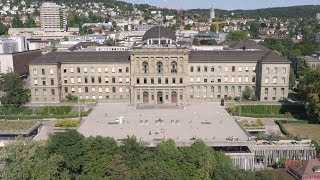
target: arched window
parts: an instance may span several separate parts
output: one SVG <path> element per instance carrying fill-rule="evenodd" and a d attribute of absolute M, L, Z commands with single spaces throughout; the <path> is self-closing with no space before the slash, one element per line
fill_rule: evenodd
<path fill-rule="evenodd" d="M 218 86 L 218 92 L 221 92 L 221 86 Z"/>
<path fill-rule="evenodd" d="M 197 91 L 199 94 L 200 90 L 200 86 L 197 86 Z"/>
<path fill-rule="evenodd" d="M 157 69 L 158 74 L 159 73 L 162 73 L 163 71 L 163 63 L 159 61 L 158 61 L 156 65 Z"/>
<path fill-rule="evenodd" d="M 225 86 L 224 89 L 225 92 L 228 92 L 228 86 Z"/>
<path fill-rule="evenodd" d="M 203 93 L 206 93 L 207 91 L 207 87 L 205 85 L 203 88 Z"/>
<path fill-rule="evenodd" d="M 177 73 L 177 64 L 174 60 L 172 63 L 171 61 L 171 73 Z"/>
<path fill-rule="evenodd" d="M 143 73 L 148 73 L 148 67 L 149 69 L 148 64 L 148 62 L 145 61 L 142 63 L 142 67 Z"/>
<path fill-rule="evenodd" d="M 211 91 L 213 94 L 214 90 L 214 86 L 211 86 Z"/>
<path fill-rule="evenodd" d="M 194 89 L 192 85 L 190 88 L 190 93 L 193 93 L 194 91 Z"/>

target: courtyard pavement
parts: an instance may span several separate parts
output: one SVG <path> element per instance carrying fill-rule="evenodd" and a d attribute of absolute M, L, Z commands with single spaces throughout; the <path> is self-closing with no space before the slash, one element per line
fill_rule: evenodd
<path fill-rule="evenodd" d="M 166 108 L 164 104 L 161 108 L 149 108 L 144 109 L 140 107 L 136 110 L 136 106 L 132 106 L 124 103 L 117 103 L 113 104 L 109 103 L 98 103 L 94 109 L 83 123 L 78 129 L 78 131 L 87 137 L 92 136 L 97 136 L 112 137 L 119 141 L 120 141 L 128 136 L 134 135 L 138 140 L 149 143 L 155 143 L 160 142 L 165 139 L 172 139 L 179 143 L 191 143 L 196 139 L 201 139 L 207 142 L 228 142 L 227 138 L 232 137 L 238 140 L 234 141 L 246 141 L 249 136 L 237 123 L 233 116 L 229 115 L 224 108 L 219 103 L 212 102 L 208 103 L 194 103 L 180 108 L 169 106 Z M 115 123 L 117 119 L 124 119 L 123 124 L 117 124 Z"/>

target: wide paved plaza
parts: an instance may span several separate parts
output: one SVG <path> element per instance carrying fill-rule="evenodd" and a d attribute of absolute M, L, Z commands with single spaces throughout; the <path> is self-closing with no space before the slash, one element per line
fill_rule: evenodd
<path fill-rule="evenodd" d="M 149 143 L 149 145 L 156 144 L 165 139 L 172 139 L 181 144 L 190 144 L 196 139 L 201 139 L 207 142 L 227 142 L 232 140 L 226 140 L 232 136 L 234 141 L 246 141 L 249 137 L 246 132 L 241 129 L 232 116 L 227 113 L 224 108 L 217 103 L 211 102 L 213 103 L 198 103 L 187 105 L 184 107 L 175 107 L 170 104 L 167 108 L 165 105 L 152 107 L 151 105 L 141 109 L 135 106 L 124 103 L 99 103 L 92 112 L 78 129 L 79 132 L 86 136 L 103 136 L 114 137 L 117 141 L 133 135 L 139 140 Z M 116 124 L 118 120 L 123 120 L 123 124 Z"/>

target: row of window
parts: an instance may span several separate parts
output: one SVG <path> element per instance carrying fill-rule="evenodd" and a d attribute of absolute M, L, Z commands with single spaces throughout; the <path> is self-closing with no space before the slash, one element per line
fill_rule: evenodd
<path fill-rule="evenodd" d="M 54 69 L 50 68 L 52 69 L 49 69 L 49 74 L 52 75 L 54 74 Z M 46 69 L 41 69 L 41 74 L 44 75 L 46 74 Z M 39 74 L 38 73 L 37 69 L 33 69 L 33 74 L 35 75 Z"/>
<path fill-rule="evenodd" d="M 272 68 L 266 67 L 265 73 L 267 74 L 271 73 L 278 74 L 279 73 L 286 74 L 287 70 L 285 67 L 281 68 L 281 69 L 281 73 L 279 70 L 280 68 L 276 67 L 273 68 L 273 70 L 269 70 Z"/>
<path fill-rule="evenodd" d="M 97 68 L 91 67 L 90 70 L 91 73 L 95 73 L 97 71 L 99 73 L 100 73 L 104 70 L 105 73 L 108 73 L 109 72 L 109 68 L 108 67 L 104 68 L 105 69 L 99 67 Z M 89 71 L 87 67 L 83 68 L 83 70 L 79 67 L 77 67 L 76 70 L 77 73 L 82 73 L 80 72 L 88 73 Z M 118 69 L 117 67 L 117 72 L 120 73 L 126 72 L 124 73 L 129 73 L 129 67 L 125 67 L 124 71 L 120 66 Z M 73 68 L 69 68 L 69 72 L 72 73 L 74 73 L 75 69 L 72 67 Z M 116 73 L 116 68 L 112 67 L 111 70 L 112 73 Z M 63 73 L 67 73 L 68 72 L 67 68 L 63 68 Z"/>
<path fill-rule="evenodd" d="M 47 80 L 41 80 L 41 84 L 44 86 L 47 85 L 51 85 L 51 86 L 55 85 L 55 83 L 54 79 L 50 79 L 49 82 L 51 83 L 47 84 Z M 34 85 L 38 85 L 39 81 L 38 83 L 38 79 L 34 79 Z"/>
<path fill-rule="evenodd" d="M 82 83 L 82 82 L 86 84 L 89 83 L 106 83 L 106 84 L 110 83 L 114 83 L 118 82 L 119 83 L 123 83 L 125 80 L 125 83 L 129 83 L 130 82 L 130 78 L 128 77 L 117 77 L 119 78 L 114 77 L 108 78 L 110 77 L 84 77 L 84 81 L 83 82 L 81 77 L 76 78 L 72 77 L 68 78 L 71 80 L 69 82 L 67 77 L 65 77 L 64 76 L 63 81 L 65 84 L 70 83 L 72 84 L 76 82 L 74 81 L 77 80 L 77 83 Z M 119 81 L 116 81 L 117 80 Z"/>
<path fill-rule="evenodd" d="M 47 89 L 43 89 L 42 91 L 42 95 L 46 96 L 47 95 L 48 95 Z M 37 89 L 36 88 L 34 92 L 36 97 L 37 96 L 39 95 L 39 90 Z M 54 89 L 51 89 L 50 93 L 51 91 L 51 93 L 49 94 L 54 95 L 56 94 Z"/>
<path fill-rule="evenodd" d="M 198 93 L 202 92 L 203 93 L 207 93 L 208 91 L 212 93 L 217 92 L 229 92 L 234 93 L 236 92 L 236 88 L 235 86 L 227 87 L 229 86 L 224 86 L 223 90 L 225 91 L 222 91 L 222 87 L 220 86 L 216 87 L 216 90 L 214 86 L 207 87 L 207 86 L 200 87 L 200 86 L 195 87 L 191 86 L 189 89 L 190 94 L 191 93 L 196 93 L 194 92 Z M 242 91 L 242 86 L 238 86 L 237 88 L 237 92 L 241 93 Z M 255 89 L 255 86 L 252 86 L 252 89 Z"/>
<path fill-rule="evenodd" d="M 202 80 L 204 81 L 201 81 L 201 77 L 195 77 L 197 78 L 191 77 L 190 76 L 190 81 L 188 82 L 192 83 L 196 82 L 199 83 L 204 82 L 202 83 L 207 83 L 212 82 L 210 83 L 216 82 L 220 82 L 218 83 L 225 82 L 236 82 L 235 79 L 237 78 L 234 76 L 230 77 L 226 76 L 225 77 L 221 78 L 223 77 L 216 77 L 218 78 L 212 77 L 204 77 Z M 252 82 L 256 82 L 256 77 L 254 76 L 249 79 L 249 76 L 245 76 L 243 81 L 243 77 L 242 76 L 238 76 L 237 81 L 238 82 Z"/>
<path fill-rule="evenodd" d="M 272 79 L 273 81 L 272 82 L 273 84 L 277 84 L 278 80 L 278 77 L 273 77 Z M 282 77 L 281 80 L 281 84 L 286 84 L 286 78 Z M 269 84 L 269 80 L 270 78 L 269 77 L 265 77 L 265 84 Z"/>
<path fill-rule="evenodd" d="M 108 93 L 112 92 L 113 93 L 119 92 L 120 93 L 126 92 L 126 93 L 130 92 L 130 91 L 129 87 L 124 88 L 122 87 L 110 87 L 112 88 L 107 87 L 103 88 L 101 87 L 95 88 L 97 87 L 90 87 L 92 88 L 87 87 L 81 88 L 83 87 L 78 87 L 77 90 L 78 93 L 83 93 L 81 92 L 87 93 L 91 92 Z M 69 87 L 64 87 L 64 92 L 67 93 L 71 92 L 74 93 L 76 92 L 76 88 L 75 87 L 67 88 Z"/>
<path fill-rule="evenodd" d="M 66 68 L 63 68 L 63 73 L 67 73 L 68 71 L 71 73 L 74 73 L 76 69 L 77 74 L 82 72 L 87 73 L 89 72 L 88 68 L 83 68 L 83 70 L 79 67 L 75 68 L 69 68 L 69 70 Z M 102 73 L 103 69 L 101 68 L 97 68 L 91 67 L 90 70 L 91 73 L 94 73 L 96 70 L 94 69 L 98 69 L 97 70 L 98 73 Z M 129 73 L 129 67 L 125 67 L 125 69 L 119 68 L 117 70 L 120 73 L 124 73 L 122 72 Z M 50 69 L 49 70 L 49 74 L 52 75 L 54 74 L 54 69 L 52 68 Z M 41 73 L 42 75 L 46 75 L 46 69 L 41 69 Z M 37 69 L 33 69 L 33 74 L 35 75 L 39 74 L 38 73 Z M 113 73 L 117 72 L 116 71 L 116 68 L 113 68 L 115 67 L 111 68 L 111 72 Z M 104 68 L 104 72 L 107 73 L 109 72 L 109 68 L 105 67 L 107 68 Z"/>
<path fill-rule="evenodd" d="M 236 70 L 236 66 L 231 66 L 229 69 L 229 66 L 224 66 L 224 68 L 221 66 L 216 66 L 218 67 L 212 66 L 210 67 L 206 66 L 200 67 L 202 66 L 195 66 L 197 67 L 191 66 L 190 68 L 190 72 L 216 72 L 214 71 L 221 72 L 229 72 L 229 70 L 231 70 L 230 72 L 243 72 L 241 71 L 249 72 L 250 70 L 249 71 L 249 66 L 244 67 L 244 68 L 241 66 L 238 67 L 238 70 Z M 255 72 L 256 70 L 256 66 L 253 66 L 252 68 L 252 72 Z"/>
<path fill-rule="evenodd" d="M 159 73 L 163 73 L 163 63 L 160 61 L 159 60 L 156 64 L 156 72 Z M 145 61 L 142 64 L 142 69 L 143 73 L 148 73 L 149 71 L 149 63 Z M 177 67 L 177 63 L 176 61 L 172 61 L 171 64 L 171 73 L 177 73 L 178 71 Z"/>
<path fill-rule="evenodd" d="M 170 78 L 171 81 L 169 83 L 169 78 L 164 78 L 164 80 L 163 82 L 163 78 L 157 78 L 157 84 L 163 84 L 161 83 L 168 84 L 176 84 L 180 83 L 178 84 L 183 84 L 183 78 Z M 148 84 L 150 82 L 150 84 L 155 84 L 155 78 L 150 78 L 150 80 L 149 82 L 149 78 L 141 78 L 141 80 L 140 82 L 140 78 L 136 78 L 136 84 Z"/>
<path fill-rule="evenodd" d="M 167 94 L 164 95 L 164 100 L 168 101 L 169 99 L 169 95 Z M 155 95 L 151 94 L 151 100 L 154 101 L 155 99 Z M 179 100 L 183 100 L 183 95 L 179 95 Z M 138 101 L 142 98 L 141 97 L 140 95 L 137 95 L 137 99 Z"/>
<path fill-rule="evenodd" d="M 264 92 L 265 96 L 264 95 L 264 100 L 269 100 L 269 88 L 265 88 Z M 274 88 L 272 90 L 272 94 L 271 94 L 272 96 L 272 100 L 276 100 L 277 90 L 278 89 Z M 285 89 L 283 88 L 281 88 L 280 92 L 281 98 L 280 98 L 281 100 L 285 99 Z"/>

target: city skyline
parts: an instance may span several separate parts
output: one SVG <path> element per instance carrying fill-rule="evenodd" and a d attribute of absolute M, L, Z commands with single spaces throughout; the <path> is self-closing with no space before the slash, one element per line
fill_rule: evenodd
<path fill-rule="evenodd" d="M 227 2 L 222 0 L 214 0 L 216 1 L 208 0 L 196 0 L 198 1 L 192 0 L 124 0 L 124 1 L 137 4 L 147 4 L 161 7 L 170 8 L 176 8 L 180 9 L 181 8 L 186 9 L 209 8 L 213 3 L 215 4 L 215 8 L 220 9 L 230 10 L 241 9 L 257 9 L 273 7 L 284 7 L 288 6 L 309 5 L 320 5 L 320 2 L 316 0 L 305 0 L 302 2 L 298 0 L 262 0 L 258 1 L 254 0 L 246 0 L 245 3 L 239 1 L 233 0 L 228 0 Z"/>

